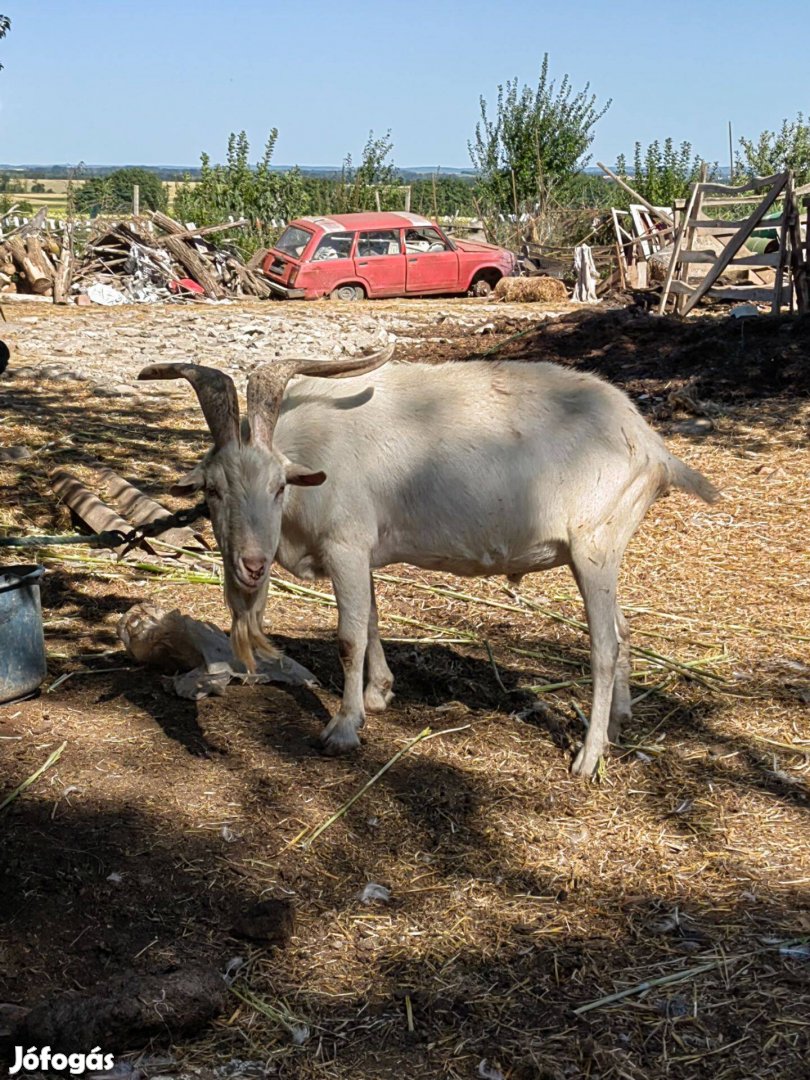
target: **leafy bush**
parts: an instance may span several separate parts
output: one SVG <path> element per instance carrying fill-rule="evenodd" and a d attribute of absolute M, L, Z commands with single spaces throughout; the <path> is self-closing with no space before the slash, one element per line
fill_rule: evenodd
<path fill-rule="evenodd" d="M 467 145 L 477 174 L 479 199 L 485 214 L 539 213 L 561 184 L 580 171 L 589 161 L 586 153 L 593 140 L 595 126 L 610 106 L 610 101 L 598 109 L 595 95 L 589 93 L 589 84 L 575 93 L 567 74 L 558 87 L 549 78 L 549 56 L 544 55 L 536 88 L 526 85 L 519 89 L 517 79 L 498 87 L 495 117 L 491 120 L 485 98 L 480 99 L 481 121 L 476 125 L 474 141 Z"/>
<path fill-rule="evenodd" d="M 794 121 L 783 120 L 779 132 L 763 131 L 755 141 L 744 138 L 739 139 L 742 152 L 737 154 L 736 165 L 737 181 L 742 182 L 746 177 L 765 176 L 789 169 L 793 169 L 798 186 L 810 182 L 810 126 L 800 111 Z"/>
<path fill-rule="evenodd" d="M 185 221 L 192 221 L 199 226 L 221 223 L 231 217 L 249 219 L 249 227 L 240 231 L 233 241 L 246 254 L 261 246 L 270 246 L 280 231 L 280 223 L 309 212 L 309 198 L 303 176 L 297 168 L 286 172 L 272 171 L 271 164 L 277 138 L 277 129 L 271 129 L 262 157 L 254 168 L 249 163 L 249 144 L 245 131 L 229 136 L 225 165 L 212 165 L 208 153 L 201 153 L 201 173 L 199 182 L 193 184 L 188 180 L 177 188 L 174 203 L 175 215 Z"/>
<path fill-rule="evenodd" d="M 140 190 L 140 205 L 142 209 L 165 210 L 168 204 L 166 189 L 155 173 L 142 168 L 130 167 L 117 170 L 105 177 L 91 178 L 75 190 L 75 207 L 79 212 L 91 214 L 132 212 L 133 186 L 137 184 Z"/>
<path fill-rule="evenodd" d="M 472 180 L 457 176 L 435 174 L 429 178 L 420 178 L 411 182 L 411 208 L 413 212 L 430 217 L 454 216 L 473 217 L 478 214 L 475 188 Z"/>
<path fill-rule="evenodd" d="M 693 154 L 692 144 L 685 140 L 677 149 L 672 138 L 665 138 L 663 145 L 656 139 L 644 150 L 639 142 L 635 143 L 633 173 L 629 180 L 631 186 L 653 205 L 670 207 L 676 199 L 687 197 L 690 184 L 699 178 L 702 160 L 698 155 Z M 616 206 L 625 206 L 634 201 L 624 190 L 613 186 L 610 190 Z M 620 155 L 616 165 L 616 174 L 628 178 L 628 170 L 625 157 Z M 708 180 L 714 180 L 718 176 L 716 163 L 708 169 Z"/>

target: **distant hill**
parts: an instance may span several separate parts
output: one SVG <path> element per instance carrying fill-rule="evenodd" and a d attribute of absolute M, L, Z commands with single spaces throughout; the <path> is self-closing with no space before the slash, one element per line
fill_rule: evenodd
<path fill-rule="evenodd" d="M 138 167 L 157 174 L 163 181 L 180 181 L 186 176 L 195 179 L 199 178 L 200 170 L 198 166 L 184 165 L 106 165 L 85 163 L 79 175 L 83 179 L 105 176 L 123 167 Z M 69 164 L 12 164 L 0 163 L 0 172 L 15 173 L 31 179 L 65 179 L 70 177 L 77 167 Z M 437 166 L 400 167 L 397 171 L 402 180 L 413 180 L 437 174 L 465 179 L 474 177 L 473 169 Z M 334 177 L 340 174 L 340 165 L 318 165 L 314 166 L 299 166 L 301 173 L 315 177 Z M 289 172 L 294 166 L 288 165 L 273 165 L 272 170 L 276 172 Z"/>

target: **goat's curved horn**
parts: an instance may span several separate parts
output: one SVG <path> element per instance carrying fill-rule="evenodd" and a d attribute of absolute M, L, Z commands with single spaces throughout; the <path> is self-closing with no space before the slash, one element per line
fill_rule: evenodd
<path fill-rule="evenodd" d="M 145 366 L 138 375 L 138 380 L 162 380 L 186 378 L 195 390 L 217 450 L 233 440 L 239 440 L 239 410 L 238 399 L 234 382 L 229 376 L 215 368 L 185 363 L 159 363 Z"/>
<path fill-rule="evenodd" d="M 269 447 L 272 443 L 273 435 L 288 382 L 297 375 L 327 378 L 346 378 L 368 373 L 387 363 L 394 351 L 394 345 L 390 344 L 375 354 L 349 360 L 333 361 L 319 361 L 308 359 L 284 359 L 265 363 L 256 368 L 248 379 L 247 390 L 248 419 L 252 436 L 257 441 Z"/>

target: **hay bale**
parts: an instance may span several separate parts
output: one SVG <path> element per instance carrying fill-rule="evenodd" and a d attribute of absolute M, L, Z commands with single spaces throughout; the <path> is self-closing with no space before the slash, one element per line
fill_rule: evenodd
<path fill-rule="evenodd" d="M 509 302 L 563 302 L 569 299 L 567 290 L 564 284 L 558 279 L 546 276 L 534 276 L 530 277 L 504 277 L 497 282 L 494 292 L 496 299 Z"/>

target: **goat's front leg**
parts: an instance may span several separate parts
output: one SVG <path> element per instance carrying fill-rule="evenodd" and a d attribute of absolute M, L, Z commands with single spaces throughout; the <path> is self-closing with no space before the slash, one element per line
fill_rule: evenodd
<path fill-rule="evenodd" d="M 379 634 L 377 605 L 373 577 L 370 574 L 370 610 L 366 658 L 367 664 L 367 678 L 364 696 L 364 704 L 366 712 L 383 712 L 393 697 L 393 676 L 387 664 Z"/>
<path fill-rule="evenodd" d="M 339 551 L 328 561 L 338 608 L 338 648 L 344 675 L 344 691 L 340 709 L 320 735 L 325 752 L 336 755 L 358 747 L 360 742 L 357 732 L 364 723 L 363 677 L 371 604 L 370 575 L 368 559 L 349 551 Z"/>

